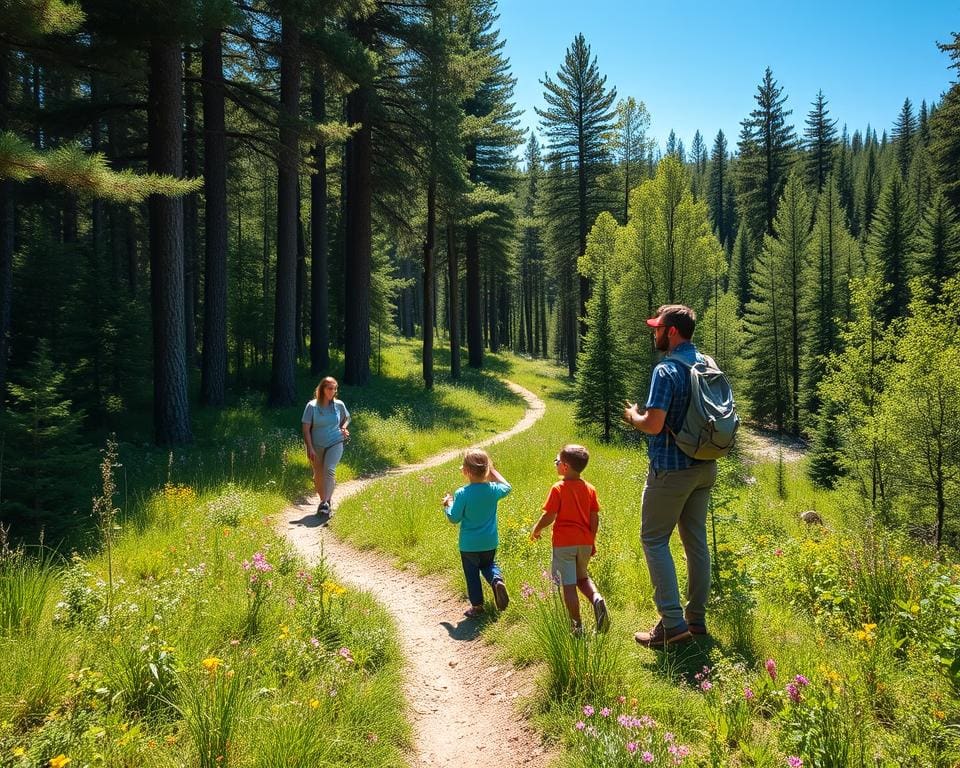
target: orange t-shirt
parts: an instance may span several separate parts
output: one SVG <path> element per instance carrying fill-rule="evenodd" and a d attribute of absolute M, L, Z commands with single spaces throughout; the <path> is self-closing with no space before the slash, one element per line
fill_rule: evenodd
<path fill-rule="evenodd" d="M 600 512 L 596 491 L 591 484 L 581 479 L 575 480 L 562 480 L 553 485 L 543 506 L 545 512 L 558 514 L 553 525 L 552 546 L 594 545 L 595 535 L 590 529 L 591 512 Z"/>

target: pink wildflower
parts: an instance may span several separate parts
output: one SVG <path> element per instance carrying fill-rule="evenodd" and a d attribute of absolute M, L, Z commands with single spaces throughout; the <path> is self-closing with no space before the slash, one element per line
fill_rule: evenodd
<path fill-rule="evenodd" d="M 610 716 L 611 712 L 611 709 L 607 707 L 603 707 L 600 711 L 600 715 L 605 718 Z"/>
<path fill-rule="evenodd" d="M 654 755 L 648 751 L 644 751 L 641 755 L 642 761 L 646 763 L 652 763 L 654 760 Z"/>
<path fill-rule="evenodd" d="M 711 690 L 713 686 L 709 680 L 703 680 L 700 685 L 701 691 L 707 692 Z"/>
<path fill-rule="evenodd" d="M 574 726 L 576 730 L 581 731 L 586 727 L 584 722 L 582 721 L 577 721 Z"/>
<path fill-rule="evenodd" d="M 626 750 L 632 754 L 635 753 L 639 746 L 634 742 L 626 742 Z"/>
<path fill-rule="evenodd" d="M 750 687 L 744 687 L 743 691 L 745 700 L 749 702 L 749 701 L 753 701 L 755 697 L 755 693 L 753 691 Z"/>
<path fill-rule="evenodd" d="M 583 713 L 587 718 L 593 715 L 595 711 L 593 706 L 589 705 L 585 705 L 583 708 Z"/>
<path fill-rule="evenodd" d="M 799 688 L 793 683 L 789 683 L 786 687 L 786 692 L 788 693 L 789 697 L 793 703 L 798 703 L 801 698 Z"/>
<path fill-rule="evenodd" d="M 766 660 L 765 665 L 766 670 L 770 676 L 772 680 L 776 679 L 777 672 L 777 668 L 775 660 L 771 658 Z"/>
<path fill-rule="evenodd" d="M 802 768 L 803 762 L 801 758 L 797 756 L 788 756 L 787 759 L 787 764 L 789 768 Z"/>
<path fill-rule="evenodd" d="M 794 677 L 794 682 L 801 687 L 805 687 L 809 685 L 810 681 L 804 675 L 798 674 Z"/>

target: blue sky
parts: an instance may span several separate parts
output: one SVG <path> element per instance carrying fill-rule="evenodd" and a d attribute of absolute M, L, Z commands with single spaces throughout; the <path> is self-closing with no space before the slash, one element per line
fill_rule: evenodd
<path fill-rule="evenodd" d="M 688 149 L 697 128 L 710 146 L 718 130 L 722 128 L 733 151 L 742 120 L 755 106 L 754 95 L 768 65 L 788 98 L 786 105 L 798 135 L 818 89 L 824 90 L 831 116 L 852 130 L 867 126 L 890 130 L 906 96 L 919 108 L 921 100 L 936 101 L 956 77 L 956 71 L 948 69 L 949 57 L 937 49 L 936 42 L 950 42 L 953 31 L 960 31 L 960 2 L 917 0 L 911 2 L 823 0 L 711 3 L 692 0 L 684 3 L 607 0 L 500 0 L 498 23 L 516 81 L 515 98 L 523 127 L 536 128 L 539 122 L 533 108 L 544 108 L 542 80 L 547 72 L 554 78 L 576 33 L 583 33 L 609 86 L 616 86 L 618 98 L 629 96 L 644 101 L 651 115 L 651 133 L 662 147 L 672 128 Z"/>

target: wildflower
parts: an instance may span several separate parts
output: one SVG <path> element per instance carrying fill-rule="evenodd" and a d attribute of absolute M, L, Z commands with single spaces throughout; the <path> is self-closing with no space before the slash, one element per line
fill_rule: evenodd
<path fill-rule="evenodd" d="M 214 674 L 222 663 L 222 659 L 212 656 L 204 659 L 201 663 L 201 665 L 207 673 Z"/>
<path fill-rule="evenodd" d="M 749 702 L 749 701 L 753 701 L 755 697 L 755 693 L 753 691 L 750 687 L 744 687 L 743 691 L 745 700 Z"/>
<path fill-rule="evenodd" d="M 311 637 L 309 640 L 310 644 L 315 648 L 318 648 L 320 645 L 320 641 L 315 637 Z"/>
<path fill-rule="evenodd" d="M 789 768 L 802 768 L 803 762 L 801 758 L 797 756 L 788 756 L 787 759 L 787 764 Z"/>
<path fill-rule="evenodd" d="M 650 751 L 645 751 L 641 753 L 641 760 L 646 763 L 652 763 L 654 760 L 654 756 Z"/>
<path fill-rule="evenodd" d="M 56 756 L 50 759 L 49 764 L 50 768 L 63 768 L 73 760 L 61 753 Z"/>
<path fill-rule="evenodd" d="M 663 738 L 666 743 L 672 744 L 675 740 L 675 735 L 669 731 L 665 733 Z"/>
<path fill-rule="evenodd" d="M 349 648 L 345 647 L 339 648 L 338 655 L 349 663 L 353 663 L 354 659 L 351 652 Z"/>
<path fill-rule="evenodd" d="M 610 716 L 611 712 L 610 708 L 606 707 L 603 707 L 600 711 L 600 715 L 605 718 Z"/>
<path fill-rule="evenodd" d="M 789 697 L 793 703 L 798 703 L 801 698 L 799 688 L 793 683 L 789 683 L 786 687 L 786 692 L 788 693 Z"/>
<path fill-rule="evenodd" d="M 707 692 L 711 690 L 713 686 L 709 680 L 703 680 L 700 685 L 701 691 Z"/>
<path fill-rule="evenodd" d="M 577 721 L 574 726 L 576 730 L 581 731 L 586 727 L 584 722 L 582 721 Z"/>
<path fill-rule="evenodd" d="M 312 709 L 316 709 L 319 707 L 320 703 L 318 699 L 314 698 L 309 701 L 309 707 Z"/>
<path fill-rule="evenodd" d="M 794 679 L 794 682 L 798 685 L 802 687 L 807 687 L 810 683 L 808 678 L 801 674 L 797 674 Z"/>
<path fill-rule="evenodd" d="M 530 599 L 535 593 L 535 589 L 525 582 L 521 587 L 520 594 L 521 592 L 521 597 L 525 600 Z"/>
<path fill-rule="evenodd" d="M 377 734 L 373 732 L 369 732 L 366 736 L 366 739 L 371 743 L 377 743 L 379 738 Z"/>
<path fill-rule="evenodd" d="M 24 756 L 26 751 L 24 747 L 19 746 L 12 749 L 12 755 L 15 757 L 20 757 Z"/>
<path fill-rule="evenodd" d="M 620 714 L 617 719 L 618 724 L 625 728 L 629 728 L 633 719 L 626 715 Z"/>
<path fill-rule="evenodd" d="M 622 705 L 622 704 L 626 703 L 626 697 L 622 695 L 621 695 L 617 697 L 617 702 Z"/>
<path fill-rule="evenodd" d="M 765 661 L 765 668 L 769 675 L 772 680 L 776 680 L 777 670 L 776 663 L 774 659 L 770 658 Z"/>
<path fill-rule="evenodd" d="M 777 557 L 782 557 L 783 555 L 783 550 L 780 548 L 778 548 L 774 550 L 774 555 Z"/>
<path fill-rule="evenodd" d="M 626 748 L 631 754 L 635 753 L 639 746 L 634 742 L 626 742 Z"/>
<path fill-rule="evenodd" d="M 583 713 L 587 718 L 593 715 L 595 711 L 593 706 L 589 705 L 585 705 L 583 708 Z"/>

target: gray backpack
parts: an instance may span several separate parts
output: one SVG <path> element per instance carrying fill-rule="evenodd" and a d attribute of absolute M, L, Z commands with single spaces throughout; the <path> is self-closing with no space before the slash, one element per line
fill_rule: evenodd
<path fill-rule="evenodd" d="M 671 356 L 667 358 L 689 370 L 690 399 L 680 430 L 672 434 L 677 445 L 683 453 L 692 458 L 702 460 L 716 459 L 727 455 L 734 446 L 736 434 L 740 421 L 736 408 L 729 380 L 710 357 L 703 355 L 706 361 L 691 365 L 680 358 Z"/>

